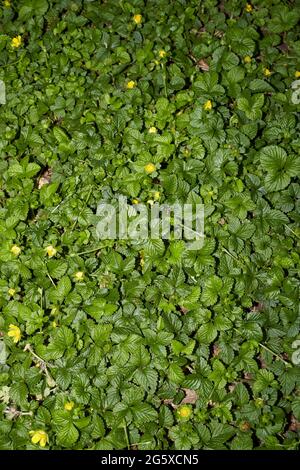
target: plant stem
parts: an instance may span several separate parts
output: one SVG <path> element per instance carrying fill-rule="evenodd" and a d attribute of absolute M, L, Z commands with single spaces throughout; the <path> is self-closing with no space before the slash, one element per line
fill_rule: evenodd
<path fill-rule="evenodd" d="M 130 447 L 130 442 L 128 432 L 127 425 L 124 417 L 124 429 L 126 441 L 128 450 L 130 450 L 131 446 Z"/>

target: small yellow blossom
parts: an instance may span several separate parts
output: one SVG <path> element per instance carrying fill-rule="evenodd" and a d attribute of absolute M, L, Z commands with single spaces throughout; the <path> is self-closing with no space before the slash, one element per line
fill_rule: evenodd
<path fill-rule="evenodd" d="M 31 431 L 28 433 L 32 436 L 31 439 L 32 443 L 34 444 L 38 444 L 38 442 L 41 447 L 45 447 L 49 440 L 47 433 L 43 430 L 34 430 L 36 431 Z"/>
<path fill-rule="evenodd" d="M 251 4 L 247 3 L 245 7 L 245 11 L 249 13 L 251 13 L 253 10 L 253 6 Z"/>
<path fill-rule="evenodd" d="M 21 248 L 19 246 L 15 245 L 13 245 L 10 250 L 13 255 L 18 256 L 20 254 L 21 250 Z"/>
<path fill-rule="evenodd" d="M 126 86 L 127 86 L 127 89 L 131 89 L 135 88 L 136 84 L 136 82 L 132 80 L 128 82 Z"/>
<path fill-rule="evenodd" d="M 296 71 L 295 74 L 295 78 L 300 78 L 300 71 Z"/>
<path fill-rule="evenodd" d="M 190 406 L 186 405 L 182 405 L 177 409 L 177 413 L 179 417 L 185 419 L 189 419 L 192 414 L 192 410 Z"/>
<path fill-rule="evenodd" d="M 244 57 L 244 62 L 246 63 L 250 63 L 252 60 L 252 58 L 248 55 Z"/>
<path fill-rule="evenodd" d="M 132 200 L 132 204 L 139 204 L 139 200 L 135 198 Z"/>
<path fill-rule="evenodd" d="M 12 297 L 15 295 L 16 291 L 14 288 L 9 288 L 8 291 L 9 296 Z"/>
<path fill-rule="evenodd" d="M 4 0 L 4 5 L 7 9 L 8 8 L 11 6 L 11 2 L 8 0 Z"/>
<path fill-rule="evenodd" d="M 267 77 L 271 76 L 272 72 L 267 68 L 264 68 L 263 72 L 266 77 Z"/>
<path fill-rule="evenodd" d="M 140 14 L 135 14 L 133 17 L 133 21 L 137 24 L 141 24 L 142 20 L 142 15 Z"/>
<path fill-rule="evenodd" d="M 79 271 L 75 273 L 74 276 L 76 281 L 82 281 L 84 278 L 84 273 L 81 271 Z"/>
<path fill-rule="evenodd" d="M 203 107 L 205 111 L 211 110 L 212 108 L 212 102 L 211 100 L 207 100 L 204 104 Z"/>
<path fill-rule="evenodd" d="M 20 35 L 19 35 L 15 37 L 14 37 L 11 42 L 11 46 L 14 48 L 19 48 L 21 46 L 22 40 Z"/>
<path fill-rule="evenodd" d="M 57 322 L 54 320 L 52 323 L 52 327 L 55 328 L 57 327 Z"/>
<path fill-rule="evenodd" d="M 160 196 L 160 192 L 159 191 L 155 191 L 154 194 L 154 200 L 159 200 Z"/>
<path fill-rule="evenodd" d="M 159 51 L 159 56 L 160 58 L 164 58 L 167 54 L 166 51 L 162 50 Z"/>
<path fill-rule="evenodd" d="M 72 401 L 65 403 L 64 408 L 65 410 L 70 411 L 74 408 L 75 403 Z"/>
<path fill-rule="evenodd" d="M 19 342 L 21 338 L 21 331 L 19 327 L 15 325 L 11 324 L 9 326 L 8 336 L 12 338 L 14 342 L 15 343 Z"/>
<path fill-rule="evenodd" d="M 145 165 L 144 168 L 145 172 L 148 174 L 149 174 L 153 173 L 156 169 L 155 165 L 153 163 L 149 163 Z"/>
<path fill-rule="evenodd" d="M 51 245 L 50 245 L 45 248 L 47 254 L 50 258 L 55 256 L 57 252 L 56 248 L 55 248 Z"/>
<path fill-rule="evenodd" d="M 158 133 L 157 132 L 157 128 L 153 126 L 149 128 L 148 132 L 152 134 Z"/>

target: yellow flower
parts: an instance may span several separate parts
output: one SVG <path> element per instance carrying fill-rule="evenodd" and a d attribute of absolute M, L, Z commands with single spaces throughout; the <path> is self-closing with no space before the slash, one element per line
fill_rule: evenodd
<path fill-rule="evenodd" d="M 33 444 L 37 444 L 39 443 L 41 447 L 45 447 L 49 440 L 47 433 L 43 430 L 37 430 L 33 431 L 30 431 L 29 433 L 32 437 L 31 436 L 31 440 Z"/>
<path fill-rule="evenodd" d="M 4 5 L 7 9 L 8 8 L 11 6 L 11 2 L 8 0 L 4 0 Z"/>
<path fill-rule="evenodd" d="M 204 104 L 203 107 L 205 111 L 211 110 L 212 108 L 212 102 L 211 100 L 207 100 Z"/>
<path fill-rule="evenodd" d="M 14 343 L 16 343 L 20 341 L 21 337 L 21 331 L 19 327 L 15 325 L 11 324 L 9 326 L 8 336 L 12 338 L 13 338 Z"/>
<path fill-rule="evenodd" d="M 76 281 L 82 281 L 84 278 L 84 273 L 80 271 L 79 271 L 75 273 L 74 276 Z"/>
<path fill-rule="evenodd" d="M 159 51 L 159 56 L 160 58 L 164 58 L 167 54 L 166 51 L 162 50 Z"/>
<path fill-rule="evenodd" d="M 182 405 L 177 409 L 177 413 L 179 417 L 185 419 L 189 419 L 192 414 L 192 410 L 190 406 L 186 405 Z"/>
<path fill-rule="evenodd" d="M 160 192 L 159 191 L 155 191 L 154 194 L 154 200 L 159 200 L 160 196 Z"/>
<path fill-rule="evenodd" d="M 19 48 L 21 46 L 22 40 L 20 35 L 19 35 L 15 37 L 14 37 L 11 42 L 11 46 L 14 48 Z"/>
<path fill-rule="evenodd" d="M 136 84 L 136 82 L 132 80 L 128 82 L 126 86 L 127 86 L 127 89 L 131 89 L 135 88 Z"/>
<path fill-rule="evenodd" d="M 57 251 L 56 248 L 55 248 L 51 245 L 50 245 L 46 247 L 45 250 L 47 254 L 50 258 L 56 255 Z"/>
<path fill-rule="evenodd" d="M 144 168 L 145 172 L 148 174 L 149 174 L 153 173 L 156 169 L 155 165 L 153 163 L 149 163 L 145 165 Z"/>
<path fill-rule="evenodd" d="M 19 246 L 15 245 L 13 245 L 10 250 L 13 255 L 18 256 L 20 254 L 21 250 L 21 248 Z"/>
<path fill-rule="evenodd" d="M 157 132 L 157 128 L 153 126 L 149 128 L 148 132 L 152 134 L 158 133 Z"/>
<path fill-rule="evenodd" d="M 253 6 L 251 4 L 247 3 L 245 7 L 246 12 L 251 13 L 253 10 Z"/>
<path fill-rule="evenodd" d="M 57 327 L 57 322 L 55 321 L 52 322 L 52 327 L 55 328 Z"/>
<path fill-rule="evenodd" d="M 139 200 L 137 199 L 133 199 L 132 202 L 132 204 L 139 204 Z"/>
<path fill-rule="evenodd" d="M 263 72 L 266 77 L 269 77 L 272 73 L 268 68 L 264 68 Z"/>
<path fill-rule="evenodd" d="M 133 17 L 133 19 L 136 24 L 140 24 L 142 21 L 142 15 L 140 14 L 135 14 Z"/>
<path fill-rule="evenodd" d="M 248 55 L 244 57 L 244 62 L 246 63 L 250 63 L 252 60 L 252 58 Z"/>
<path fill-rule="evenodd" d="M 295 74 L 295 78 L 300 78 L 300 71 L 296 71 Z"/>
<path fill-rule="evenodd" d="M 9 296 L 13 297 L 15 295 L 16 291 L 14 288 L 9 288 L 8 291 Z"/>
<path fill-rule="evenodd" d="M 71 401 L 66 403 L 65 402 L 64 408 L 65 410 L 70 411 L 74 408 L 74 404 L 75 405 L 73 401 Z"/>

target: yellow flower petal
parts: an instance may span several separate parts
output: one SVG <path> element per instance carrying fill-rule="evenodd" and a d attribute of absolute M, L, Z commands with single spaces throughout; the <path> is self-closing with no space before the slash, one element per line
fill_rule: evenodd
<path fill-rule="evenodd" d="M 19 327 L 15 325 L 11 324 L 9 326 L 8 334 L 7 332 L 8 336 L 12 338 L 14 342 L 15 343 L 19 342 L 21 338 L 21 331 Z"/>
<path fill-rule="evenodd" d="M 16 48 L 20 47 L 21 43 L 22 43 L 22 39 L 20 35 L 19 35 L 15 37 L 14 37 L 11 42 L 11 46 L 14 48 Z"/>
<path fill-rule="evenodd" d="M 13 255 L 18 256 L 20 254 L 21 250 L 21 248 L 19 246 L 15 245 L 13 245 L 10 250 Z"/>
<path fill-rule="evenodd" d="M 70 411 L 74 408 L 75 403 L 72 401 L 65 403 L 64 408 L 65 410 Z"/>
<path fill-rule="evenodd" d="M 207 111 L 212 109 L 212 102 L 211 100 L 207 100 L 204 104 L 203 106 L 204 110 L 206 110 Z"/>
<path fill-rule="evenodd" d="M 136 84 L 136 82 L 132 80 L 128 82 L 126 86 L 127 86 L 127 89 L 131 89 L 135 88 Z"/>
<path fill-rule="evenodd" d="M 183 405 L 178 408 L 177 412 L 180 418 L 184 418 L 186 419 L 190 417 L 192 413 L 192 412 L 191 408 L 187 405 Z"/>
<path fill-rule="evenodd" d="M 47 438 L 43 437 L 41 437 L 40 441 L 40 445 L 41 447 L 45 447 L 47 443 Z"/>
<path fill-rule="evenodd" d="M 149 164 L 145 165 L 144 169 L 147 174 L 149 174 L 153 173 L 156 169 L 155 165 L 152 163 L 147 163 Z"/>
<path fill-rule="evenodd" d="M 55 256 L 57 253 L 57 252 L 56 248 L 51 245 L 50 245 L 46 247 L 45 250 L 47 254 L 50 258 Z"/>
<path fill-rule="evenodd" d="M 13 297 L 15 295 L 16 291 L 14 288 L 9 288 L 8 291 L 9 296 Z"/>
<path fill-rule="evenodd" d="M 34 434 L 33 435 L 33 436 L 31 440 L 33 444 L 37 444 L 40 440 L 40 437 L 38 433 Z"/>
<path fill-rule="evenodd" d="M 300 71 L 296 71 L 295 74 L 295 78 L 300 78 Z"/>
<path fill-rule="evenodd" d="M 29 432 L 30 436 L 32 436 L 31 441 L 34 445 L 35 444 L 39 443 L 41 447 L 45 447 L 47 443 L 49 441 L 47 433 L 43 430 L 35 430 Z"/>
<path fill-rule="evenodd" d="M 74 276 L 76 281 L 82 281 L 84 278 L 84 273 L 80 271 L 79 271 L 75 273 Z"/>

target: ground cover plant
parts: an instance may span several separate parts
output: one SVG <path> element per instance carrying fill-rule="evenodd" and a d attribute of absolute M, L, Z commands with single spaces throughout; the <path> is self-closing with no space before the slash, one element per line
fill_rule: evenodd
<path fill-rule="evenodd" d="M 258 0 L 252 2 L 200 0 L 105 0 L 3 0 L 0 11 L 0 352 L 0 449 L 296 449 L 299 444 L 300 413 L 299 256 L 299 135 L 300 69 L 300 1 Z M 205 207 L 205 241 L 201 250 L 187 251 L 184 240 L 97 240 L 97 206 L 101 199 L 111 200 L 121 193 L 133 207 L 135 203 L 203 203 Z"/>

